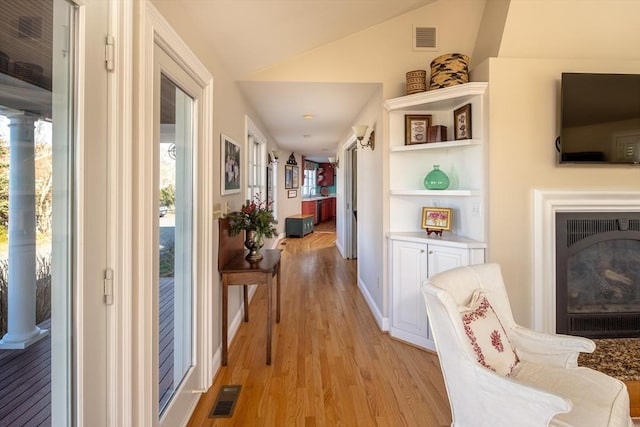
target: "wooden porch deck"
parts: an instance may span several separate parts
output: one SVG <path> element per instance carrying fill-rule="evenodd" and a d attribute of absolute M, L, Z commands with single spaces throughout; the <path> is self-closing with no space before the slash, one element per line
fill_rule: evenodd
<path fill-rule="evenodd" d="M 51 340 L 48 336 L 24 350 L 0 350 L 0 426 L 4 427 L 17 426 L 51 426 Z M 160 282 L 160 323 L 161 333 L 159 345 L 160 355 L 160 408 L 169 401 L 173 387 L 173 282 L 173 278 L 162 278 Z M 50 330 L 50 319 L 38 325 L 42 328 Z"/>

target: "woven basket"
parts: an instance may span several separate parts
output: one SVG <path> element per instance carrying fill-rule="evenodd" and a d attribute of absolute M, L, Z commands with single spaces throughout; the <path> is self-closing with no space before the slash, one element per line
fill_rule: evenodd
<path fill-rule="evenodd" d="M 431 62 L 431 73 L 429 90 L 452 86 L 468 82 L 468 72 L 469 58 L 466 54 L 452 53 L 439 56 Z"/>
<path fill-rule="evenodd" d="M 408 95 L 421 92 L 425 92 L 427 90 L 426 81 L 426 70 L 415 70 L 406 73 L 406 94 Z"/>

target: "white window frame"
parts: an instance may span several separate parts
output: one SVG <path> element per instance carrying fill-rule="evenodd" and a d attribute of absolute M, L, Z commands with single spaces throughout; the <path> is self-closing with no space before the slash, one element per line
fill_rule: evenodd
<path fill-rule="evenodd" d="M 247 140 L 247 200 L 254 200 L 254 197 L 259 196 L 260 200 L 266 200 L 267 148 L 266 139 L 262 133 L 248 116 L 246 116 Z"/>
<path fill-rule="evenodd" d="M 311 196 L 315 195 L 316 187 L 317 169 L 308 169 L 304 168 L 304 182 L 302 186 L 302 196 Z"/>

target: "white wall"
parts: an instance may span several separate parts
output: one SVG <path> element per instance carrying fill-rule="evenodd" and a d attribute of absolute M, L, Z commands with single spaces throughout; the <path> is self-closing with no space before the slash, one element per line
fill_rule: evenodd
<path fill-rule="evenodd" d="M 371 151 L 370 147 L 362 148 L 358 142 L 357 165 L 357 221 L 358 285 L 370 306 L 379 326 L 384 328 L 384 319 L 387 315 L 386 281 L 384 279 L 384 265 L 380 261 L 384 259 L 384 234 L 383 211 L 380 205 L 381 198 L 384 185 L 382 169 L 384 147 L 381 140 L 383 125 L 381 106 L 383 101 L 382 96 L 382 91 L 376 91 L 364 110 L 359 115 L 356 123 L 369 125 L 369 129 L 363 141 L 367 143 L 371 132 L 375 126 L 375 150 Z"/>
<path fill-rule="evenodd" d="M 376 123 L 376 150 L 359 149 L 358 156 L 358 273 L 359 285 L 381 328 L 388 313 L 385 234 L 388 230 L 388 139 L 387 116 L 382 104 L 384 99 L 406 94 L 406 72 L 417 69 L 429 70 L 431 61 L 441 54 L 452 52 L 462 52 L 470 55 L 473 50 L 484 7 L 484 0 L 442 0 L 295 57 L 250 77 L 249 80 L 262 81 L 357 82 L 380 82 L 382 88 L 360 114 L 358 122 L 371 126 Z M 438 28 L 438 51 L 412 51 L 412 34 L 414 26 L 434 26 Z M 339 143 L 340 148 L 351 141 L 346 134 L 344 140 Z M 339 182 L 344 182 L 344 178 L 339 175 Z"/>
<path fill-rule="evenodd" d="M 243 174 L 240 193 L 226 196 L 221 195 L 221 175 L 219 171 L 221 164 L 220 134 L 224 133 L 242 146 L 242 163 L 246 162 L 247 157 L 245 116 L 249 116 L 254 123 L 267 139 L 268 153 L 275 149 L 282 152 L 278 169 L 278 215 L 280 220 L 276 227 L 279 234 L 284 233 L 284 217 L 300 211 L 300 203 L 295 204 L 295 199 L 288 199 L 284 187 L 284 164 L 289 154 L 279 150 L 277 143 L 267 132 L 259 117 L 251 108 L 244 98 L 236 83 L 219 60 L 191 25 L 189 17 L 183 14 L 178 1 L 152 1 L 153 4 L 210 72 L 214 79 L 213 130 L 214 138 L 214 160 L 211 167 L 217 170 L 213 174 L 214 203 L 220 203 L 223 209 L 228 202 L 230 210 L 239 210 L 246 198 L 246 168 Z M 242 311 L 242 287 L 237 286 L 229 288 L 229 324 Z M 220 326 L 221 321 L 219 310 L 212 316 L 215 321 L 213 343 L 214 349 L 221 345 Z M 221 308 L 221 291 L 219 278 L 216 274 L 216 282 L 211 284 L 218 291 L 213 294 L 213 307 Z M 276 243 L 275 239 L 270 239 L 265 242 L 265 247 L 272 247 Z M 214 229 L 214 240 L 218 241 L 217 223 Z M 217 244 L 214 249 L 214 260 L 218 257 Z"/>
<path fill-rule="evenodd" d="M 517 57 L 563 59 L 569 58 L 580 59 L 598 59 L 612 61 L 634 59 L 638 59 L 640 54 L 640 0 L 511 0 L 498 57 Z"/>
<path fill-rule="evenodd" d="M 383 95 L 385 99 L 404 95 L 406 87 L 406 72 L 418 69 L 429 70 L 431 61 L 437 56 L 452 52 L 459 52 L 471 55 L 484 9 L 485 0 L 441 0 L 400 16 L 334 42 L 302 54 L 248 77 L 251 81 L 276 81 L 341 82 L 383 82 Z M 438 51 L 412 51 L 413 26 L 437 27 Z"/>
<path fill-rule="evenodd" d="M 545 189 L 640 190 L 640 168 L 629 166 L 597 166 L 558 165 L 554 142 L 559 133 L 560 73 L 574 71 L 640 73 L 640 61 L 617 61 L 613 64 L 608 61 L 556 60 L 495 58 L 490 60 L 490 134 L 489 185 L 491 190 L 490 201 L 490 261 L 501 263 L 516 320 L 526 325 L 532 325 L 532 260 L 532 190 L 538 188 Z"/>
<path fill-rule="evenodd" d="M 573 189 L 640 190 L 640 169 L 629 166 L 594 166 L 558 165 L 554 142 L 559 133 L 560 77 L 562 72 L 591 72 L 640 73 L 640 1 L 592 0 L 511 0 L 498 58 L 490 59 L 479 71 L 489 78 L 490 106 L 490 156 L 489 163 L 490 217 L 489 260 L 501 263 L 516 320 L 524 325 L 532 326 L 533 259 L 532 246 L 532 189 Z"/>
<path fill-rule="evenodd" d="M 472 79 L 490 81 L 489 204 L 490 209 L 489 260 L 502 263 L 516 319 L 526 325 L 531 325 L 531 246 L 530 191 L 535 187 L 620 188 L 637 188 L 639 170 L 613 167 L 592 168 L 556 166 L 553 142 L 557 134 L 558 81 L 561 71 L 640 72 L 640 0 L 490 0 L 487 15 L 483 17 L 485 1 L 469 0 L 441 0 L 422 8 L 295 57 L 250 77 L 257 81 L 382 82 L 382 98 L 373 101 L 362 113 L 362 120 L 376 120 L 378 148 L 374 151 L 360 150 L 359 190 L 368 196 L 366 206 L 359 206 L 359 214 L 371 210 L 371 223 L 364 220 L 359 225 L 359 275 L 362 288 L 368 290 L 380 313 L 386 316 L 386 261 L 383 235 L 388 229 L 388 153 L 387 116 L 382 110 L 381 100 L 404 95 L 406 71 L 428 68 L 432 59 L 442 53 L 459 52 L 479 55 L 471 58 Z M 242 116 L 252 113 L 222 66 L 192 30 L 174 2 L 163 2 L 157 6 L 211 71 L 215 79 L 215 133 L 225 132 L 238 141 L 242 140 Z M 440 51 L 436 52 L 411 51 L 412 25 L 438 27 Z M 293 209 L 284 192 L 279 194 L 283 209 Z M 242 196 L 230 198 L 237 208 L 242 201 Z M 495 26 L 504 23 L 504 33 L 495 33 Z M 498 58 L 483 60 L 497 51 Z M 380 275 L 384 284 L 379 287 L 377 282 Z M 250 116 L 258 123 L 259 117 Z"/>

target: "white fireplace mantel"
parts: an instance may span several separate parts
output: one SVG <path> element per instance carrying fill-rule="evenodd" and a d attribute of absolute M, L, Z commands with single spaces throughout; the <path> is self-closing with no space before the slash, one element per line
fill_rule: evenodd
<path fill-rule="evenodd" d="M 556 257 L 555 244 L 556 233 L 555 220 L 555 213 L 561 212 L 640 212 L 640 191 L 608 191 L 533 189 L 533 196 L 533 327 L 537 330 L 555 334 L 556 328 L 556 268 L 555 261 Z"/>

